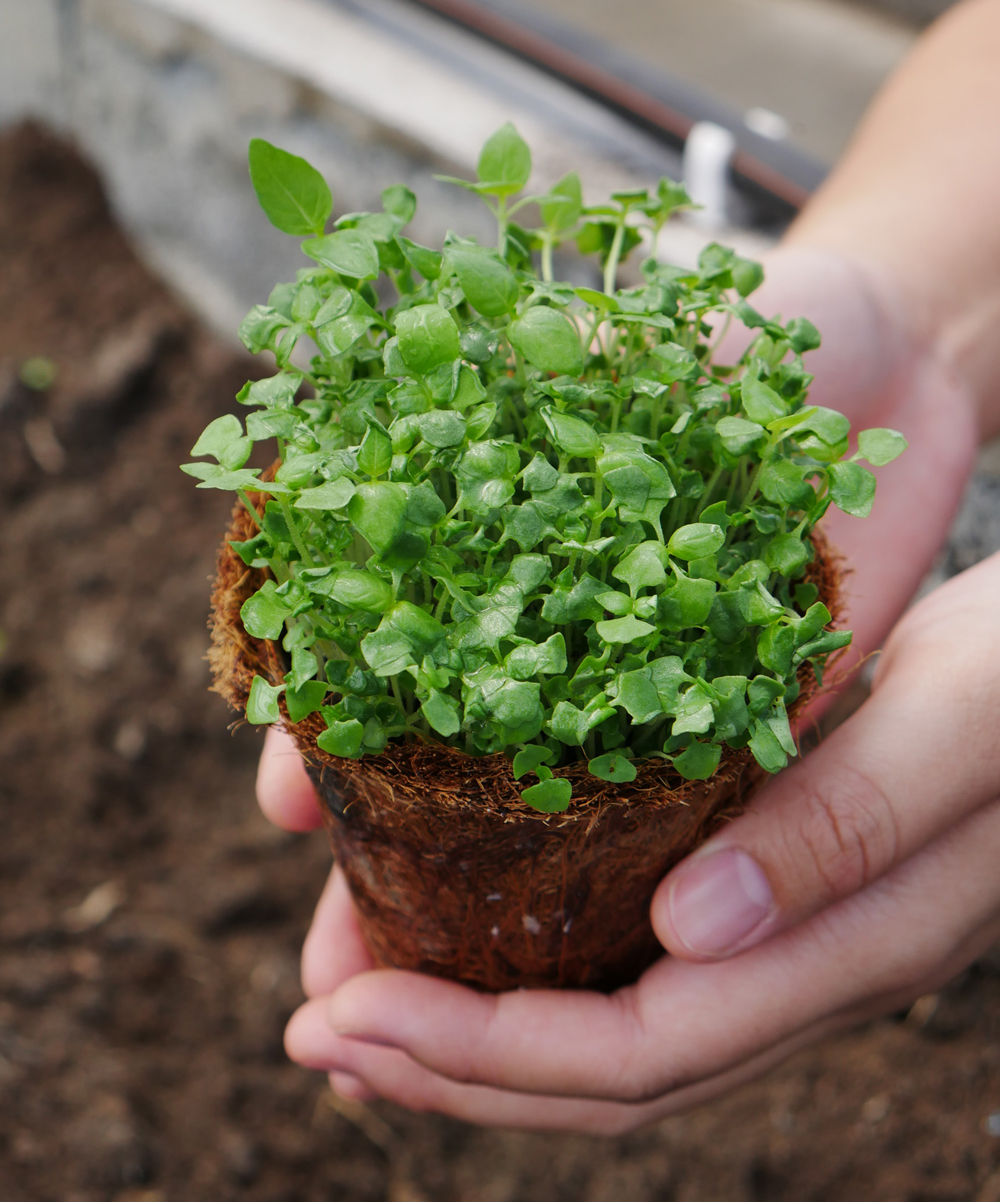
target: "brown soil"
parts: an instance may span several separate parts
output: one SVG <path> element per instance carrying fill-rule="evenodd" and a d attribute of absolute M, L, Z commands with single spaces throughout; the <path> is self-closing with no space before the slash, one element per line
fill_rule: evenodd
<path fill-rule="evenodd" d="M 230 499 L 194 488 L 175 468 L 205 422 L 222 411 L 252 365 L 205 334 L 143 269 L 110 219 L 95 178 L 70 151 L 35 129 L 0 136 L 0 442 L 3 447 L 0 624 L 8 643 L 0 665 L 0 1195 L 8 1202 L 769 1202 L 999 1202 L 1000 1144 L 984 1122 L 1000 1105 L 1000 958 L 989 958 L 913 1011 L 803 1053 L 765 1079 L 710 1107 L 620 1140 L 491 1132 L 391 1108 L 334 1105 L 320 1078 L 284 1062 L 281 1026 L 299 999 L 296 954 L 329 862 L 324 836 L 292 837 L 271 830 L 254 810 L 252 783 L 259 736 L 246 728 L 228 734 L 225 704 L 207 692 L 205 610 L 214 550 Z M 60 381 L 44 398 L 16 382 L 20 362 L 39 353 L 57 361 Z"/>

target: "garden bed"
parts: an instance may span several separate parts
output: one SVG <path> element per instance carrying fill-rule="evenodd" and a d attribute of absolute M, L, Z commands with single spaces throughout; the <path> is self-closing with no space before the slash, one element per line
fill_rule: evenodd
<path fill-rule="evenodd" d="M 194 491 L 176 468 L 203 426 L 227 406 L 253 364 L 200 329 L 138 262 L 108 215 L 97 180 L 69 149 L 35 128 L 0 136 L 0 445 L 4 446 L 2 556 L 0 701 L 0 1179 L 8 1202 L 564 1202 L 999 1202 L 1000 1139 L 990 1134 L 989 1114 L 1000 1109 L 1000 958 L 987 958 L 937 998 L 922 999 L 914 1010 L 800 1054 L 769 1077 L 712 1106 L 619 1140 L 490 1132 L 390 1108 L 334 1104 L 320 1078 L 285 1062 L 281 1026 L 298 1001 L 297 952 L 329 863 L 324 837 L 292 837 L 270 829 L 255 809 L 251 790 L 260 735 L 245 728 L 228 733 L 225 703 L 207 691 L 205 608 L 216 540 L 231 505 L 226 495 Z M 33 393 L 17 381 L 20 364 L 35 354 L 53 358 L 60 374 L 48 394 Z"/>

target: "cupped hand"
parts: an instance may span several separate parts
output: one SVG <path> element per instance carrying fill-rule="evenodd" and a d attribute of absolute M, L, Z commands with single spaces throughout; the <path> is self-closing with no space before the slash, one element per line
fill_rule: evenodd
<path fill-rule="evenodd" d="M 1000 889 L 993 870 L 1000 834 L 1000 767 L 989 721 L 1000 700 L 990 667 L 1000 651 L 1000 628 L 993 601 L 1000 578 L 1000 558 L 972 570 L 925 599 L 898 624 L 881 659 L 871 699 L 812 755 L 763 789 L 749 811 L 675 869 L 661 885 L 652 908 L 653 926 L 670 955 L 652 967 L 636 985 L 608 997 L 588 993 L 520 992 L 493 997 L 413 974 L 376 969 L 362 943 L 343 878 L 334 871 L 303 951 L 303 984 L 310 1001 L 292 1018 L 286 1042 L 293 1059 L 331 1073 L 334 1087 L 359 1097 L 370 1091 L 415 1108 L 433 1108 L 474 1121 L 533 1127 L 620 1131 L 713 1096 L 766 1069 L 808 1040 L 900 1005 L 947 980 L 1000 934 Z M 975 418 L 960 377 L 928 347 L 911 337 L 902 304 L 867 267 L 797 248 L 775 256 L 758 308 L 808 316 L 824 331 L 824 346 L 808 363 L 817 376 L 811 399 L 845 411 L 857 425 L 893 425 L 910 439 L 907 454 L 881 473 L 874 514 L 864 522 L 831 514 L 826 528 L 851 565 L 847 622 L 855 631 L 855 655 L 877 648 L 909 599 L 947 532 L 975 451 Z M 295 830 L 320 825 L 315 800 L 296 751 L 285 736 L 270 732 L 258 779 L 261 803 L 270 818 Z"/>

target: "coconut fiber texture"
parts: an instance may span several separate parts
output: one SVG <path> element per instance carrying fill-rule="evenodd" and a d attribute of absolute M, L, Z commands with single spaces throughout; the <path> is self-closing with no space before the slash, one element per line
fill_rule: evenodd
<path fill-rule="evenodd" d="M 508 759 L 503 754 L 475 757 L 436 743 L 400 742 L 355 761 L 327 755 L 315 743 L 326 726 L 318 712 L 297 724 L 290 722 L 281 701 L 285 727 L 294 738 L 318 792 L 335 855 L 348 879 L 366 944 L 381 965 L 431 973 L 492 992 L 519 987 L 575 987 L 609 991 L 635 980 L 663 952 L 647 917 L 652 896 L 663 876 L 726 821 L 740 813 L 763 775 L 748 752 L 725 748 L 719 769 L 707 782 L 685 781 L 662 760 L 644 761 L 632 783 L 615 785 L 590 775 L 584 761 L 556 771 L 573 782 L 572 803 L 567 812 L 545 816 L 523 802 Z M 210 624 L 214 641 L 210 655 L 217 690 L 242 714 L 254 674 L 280 685 L 288 662 L 279 644 L 247 635 L 240 618 L 240 607 L 265 581 L 265 572 L 247 568 L 228 543 L 254 534 L 248 514 L 238 505 L 219 555 Z M 809 575 L 836 620 L 841 569 L 838 559 L 814 530 L 817 555 Z M 816 687 L 810 671 L 792 711 L 800 709 Z"/>

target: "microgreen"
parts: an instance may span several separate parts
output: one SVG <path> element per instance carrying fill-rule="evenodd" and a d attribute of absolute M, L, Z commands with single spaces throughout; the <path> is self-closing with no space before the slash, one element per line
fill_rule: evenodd
<path fill-rule="evenodd" d="M 810 321 L 766 319 L 746 301 L 764 277 L 759 265 L 713 243 L 691 270 L 644 259 L 638 285 L 618 288 L 619 263 L 690 200 L 671 180 L 588 207 L 574 174 L 541 196 L 520 196 L 531 174 L 531 151 L 508 124 L 483 147 L 476 181 L 452 181 L 481 195 L 497 219 L 496 248 L 450 233 L 439 252 L 402 235 L 417 202 L 402 185 L 385 189 L 382 212 L 346 214 L 327 232 L 333 202 L 322 178 L 307 162 L 257 139 L 250 146 L 251 177 L 265 214 L 280 228 L 301 236 L 309 264 L 252 310 L 240 329 L 248 350 L 273 354 L 278 371 L 240 391 L 247 422 L 228 415 L 212 422 L 192 449 L 203 461 L 184 466 L 199 487 L 235 491 L 253 515 L 255 535 L 233 547 L 248 565 L 268 569 L 270 578 L 242 607 L 248 633 L 281 642 L 289 660 L 284 686 L 255 678 L 246 713 L 251 722 L 276 722 L 282 692 L 292 722 L 319 711 L 327 725 L 317 744 L 331 755 L 353 758 L 380 751 L 393 739 L 437 740 L 474 754 L 507 753 L 526 802 L 545 813 L 567 808 L 572 785 L 552 771 L 580 759 L 604 782 L 628 783 L 642 758 L 664 757 L 688 780 L 712 777 L 724 748 L 747 748 L 766 771 L 777 772 L 795 752 L 786 711 L 798 694 L 804 664 L 821 679 L 826 657 L 849 642 L 804 576 L 816 554 L 809 534 L 831 503 L 858 517 L 870 511 L 876 479 L 860 460 L 884 466 L 906 447 L 894 430 L 864 430 L 849 456 L 849 422 L 835 411 L 809 405 L 802 354 L 820 344 Z M 553 279 L 554 249 L 570 241 L 598 260 L 602 291 Z M 712 347 L 733 316 L 751 330 L 749 345 L 736 363 L 717 364 Z M 275 439 L 280 466 L 270 483 L 246 465 L 254 443 Z M 267 495 L 262 515 L 251 506 L 250 491 Z M 316 354 L 291 355 L 309 340 Z"/>

